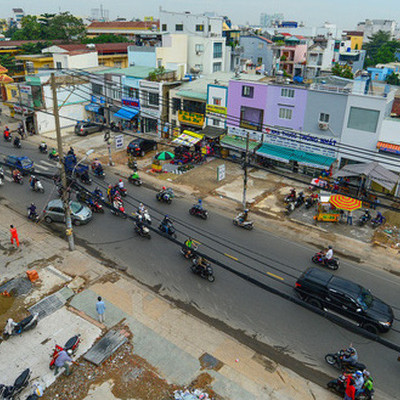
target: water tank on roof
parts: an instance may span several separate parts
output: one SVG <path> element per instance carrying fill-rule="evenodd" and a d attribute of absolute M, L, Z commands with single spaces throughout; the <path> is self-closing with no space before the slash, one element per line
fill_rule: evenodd
<path fill-rule="evenodd" d="M 283 77 L 284 75 L 282 70 L 278 70 L 276 73 L 276 80 L 278 83 L 282 83 L 283 81 Z"/>
<path fill-rule="evenodd" d="M 95 44 L 91 43 L 87 43 L 89 44 L 86 44 L 86 48 L 91 49 L 95 49 L 96 45 L 95 47 Z"/>

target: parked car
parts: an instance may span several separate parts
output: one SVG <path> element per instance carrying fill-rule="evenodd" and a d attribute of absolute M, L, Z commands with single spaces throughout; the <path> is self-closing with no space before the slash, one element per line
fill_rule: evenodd
<path fill-rule="evenodd" d="M 86 136 L 93 133 L 98 132 L 103 130 L 103 125 L 99 124 L 100 123 L 86 122 L 78 122 L 75 126 L 75 130 L 74 128 L 75 134 L 76 134 L 80 136 Z"/>
<path fill-rule="evenodd" d="M 143 157 L 146 153 L 152 150 L 156 150 L 157 148 L 157 142 L 153 140 L 149 139 L 139 138 L 130 142 L 128 146 L 127 147 L 127 152 L 128 154 L 132 154 L 134 156 L 139 156 Z"/>
<path fill-rule="evenodd" d="M 53 222 L 65 222 L 64 213 L 64 209 L 62 200 L 56 199 L 49 202 L 43 211 L 44 217 L 45 222 L 49 224 Z M 82 204 L 78 202 L 71 201 L 70 204 L 71 215 L 72 223 L 77 226 L 79 225 L 88 223 L 92 218 L 92 212 L 87 206 Z"/>
<path fill-rule="evenodd" d="M 301 298 L 310 304 L 318 308 L 327 309 L 332 312 L 339 314 L 347 319 L 355 321 L 359 326 L 372 333 L 385 332 L 389 331 L 393 324 L 394 316 L 392 308 L 381 300 L 371 294 L 371 292 L 360 285 L 351 281 L 331 274 L 330 272 L 316 268 L 309 268 L 300 276 L 295 285 L 295 290 Z"/>
<path fill-rule="evenodd" d="M 6 156 L 4 159 L 4 164 L 9 167 L 13 169 L 17 168 L 23 175 L 32 174 L 34 171 L 34 164 L 32 160 L 25 156 L 20 157 L 16 156 Z"/>

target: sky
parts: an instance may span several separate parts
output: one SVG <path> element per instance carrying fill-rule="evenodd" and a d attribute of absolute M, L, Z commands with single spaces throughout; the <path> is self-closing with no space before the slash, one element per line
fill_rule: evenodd
<path fill-rule="evenodd" d="M 83 17 L 90 16 L 92 8 L 99 8 L 101 3 L 104 9 L 108 9 L 112 20 L 118 17 L 124 17 L 128 20 L 135 18 L 141 19 L 145 16 L 158 16 L 159 7 L 169 11 L 190 11 L 194 13 L 201 13 L 205 11 L 214 11 L 221 15 L 227 15 L 235 24 L 259 24 L 259 13 L 283 13 L 286 20 L 294 20 L 304 22 L 306 26 L 319 26 L 326 22 L 335 23 L 339 29 L 355 29 L 358 22 L 367 18 L 372 19 L 396 19 L 400 24 L 400 10 L 398 0 L 386 0 L 383 7 L 381 2 L 369 0 L 337 0 L 333 1 L 323 0 L 268 0 L 147 0 L 66 0 L 0 0 L 0 17 L 5 18 L 10 17 L 14 6 L 23 8 L 26 14 L 52 13 L 62 11 L 68 11 L 75 15 Z"/>

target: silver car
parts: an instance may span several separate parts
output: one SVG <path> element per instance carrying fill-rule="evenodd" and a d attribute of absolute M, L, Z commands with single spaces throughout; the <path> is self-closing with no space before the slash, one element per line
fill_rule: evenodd
<path fill-rule="evenodd" d="M 45 222 L 49 224 L 52 222 L 65 222 L 65 219 L 63 203 L 60 199 L 56 199 L 49 202 L 43 211 L 44 217 Z M 77 226 L 79 225 L 88 223 L 92 218 L 92 211 L 86 206 L 78 202 L 71 201 L 70 204 L 71 215 L 72 223 Z"/>

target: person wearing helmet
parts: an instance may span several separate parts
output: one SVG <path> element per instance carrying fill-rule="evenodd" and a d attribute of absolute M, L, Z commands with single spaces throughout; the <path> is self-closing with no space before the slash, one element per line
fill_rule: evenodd
<path fill-rule="evenodd" d="M 32 190 L 36 189 L 35 188 L 36 183 L 37 181 L 37 177 L 36 179 L 35 175 L 31 175 L 29 182 Z"/>
<path fill-rule="evenodd" d="M 146 209 L 145 208 L 144 204 L 142 203 L 140 203 L 138 209 L 138 214 L 143 215 Z"/>
<path fill-rule="evenodd" d="M 354 347 L 350 346 L 350 347 L 346 349 L 342 358 L 342 362 L 346 364 L 355 365 L 358 361 L 358 355 L 356 350 Z"/>
<path fill-rule="evenodd" d="M 28 207 L 29 213 L 28 218 L 30 219 L 36 216 L 37 214 L 36 207 L 34 203 L 30 203 L 32 204 Z"/>
<path fill-rule="evenodd" d="M 192 254 L 196 249 L 196 247 L 192 238 L 190 236 L 184 243 L 184 250 L 186 254 L 185 255 L 186 258 L 190 258 L 190 257 Z"/>
<path fill-rule="evenodd" d="M 100 186 L 97 186 L 94 191 L 93 193 L 94 195 L 99 197 L 102 198 L 103 196 L 103 194 L 100 188 L 98 187 Z"/>
<path fill-rule="evenodd" d="M 356 397 L 361 393 L 361 392 L 364 385 L 364 379 L 362 371 L 358 370 L 354 373 L 354 386 L 356 390 L 355 398 Z"/>
<path fill-rule="evenodd" d="M 71 363 L 73 362 L 72 359 L 68 353 L 64 350 L 63 350 L 58 353 L 58 354 L 54 364 L 55 366 L 55 371 L 54 375 L 58 375 L 59 369 L 64 367 L 66 372 L 67 376 L 71 374 L 70 367 Z"/>
<path fill-rule="evenodd" d="M 356 391 L 354 384 L 354 380 L 352 376 L 353 375 L 348 375 L 346 379 L 345 385 L 345 389 L 344 400 L 354 400 Z"/>
<path fill-rule="evenodd" d="M 171 226 L 173 226 L 172 220 L 167 216 L 169 215 L 165 215 L 161 223 L 161 224 L 165 231 L 166 232 L 168 233 Z"/>
<path fill-rule="evenodd" d="M 202 203 L 202 199 L 198 199 L 198 202 L 195 206 L 197 209 L 201 211 L 202 209 L 203 211 Z"/>
<path fill-rule="evenodd" d="M 119 189 L 123 190 L 124 188 L 124 183 L 122 179 L 119 179 L 118 186 Z"/>
<path fill-rule="evenodd" d="M 242 213 L 240 213 L 238 217 L 240 222 L 243 223 L 247 221 L 248 217 L 249 209 L 246 208 Z"/>
<path fill-rule="evenodd" d="M 325 252 L 324 258 L 324 262 L 325 264 L 329 263 L 329 261 L 333 259 L 333 248 L 330 244 Z"/>
<path fill-rule="evenodd" d="M 365 370 L 363 371 L 364 379 L 364 383 L 362 391 L 362 393 L 366 394 L 370 399 L 372 392 L 373 394 L 373 380 L 371 376 L 370 375 L 369 371 Z"/>

